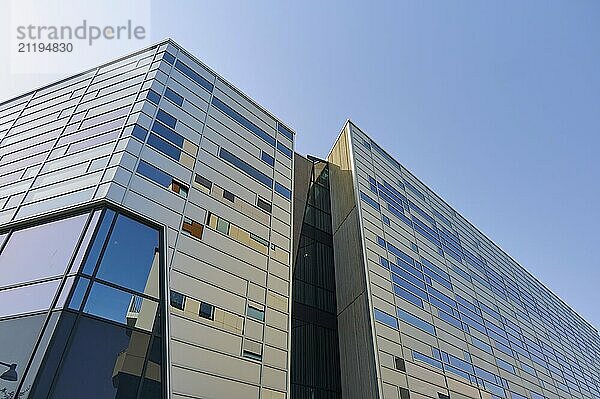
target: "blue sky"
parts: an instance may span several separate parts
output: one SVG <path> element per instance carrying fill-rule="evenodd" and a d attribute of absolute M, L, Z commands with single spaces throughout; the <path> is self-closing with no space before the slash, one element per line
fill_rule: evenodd
<path fill-rule="evenodd" d="M 600 167 L 596 156 L 600 142 L 600 24 L 600 2 L 517 1 L 511 2 L 377 2 L 377 7 L 351 2 L 255 2 L 177 2 L 152 5 L 152 35 L 157 39 L 170 36 L 298 131 L 297 151 L 324 157 L 346 118 L 352 119 L 408 168 L 594 325 L 600 326 L 599 298 L 600 268 L 597 253 L 600 219 L 597 200 L 600 196 Z"/>
<path fill-rule="evenodd" d="M 421 1 L 340 2 L 306 1 L 180 2 L 152 2 L 152 41 L 170 36 L 297 131 L 297 151 L 324 157 L 346 118 L 350 118 L 417 176 L 594 325 L 600 327 L 599 295 L 600 265 L 595 250 L 598 245 L 600 173 L 597 157 L 600 128 L 600 1 L 425 2 Z M 2 79 L 8 96 L 36 87 L 35 79 Z"/>

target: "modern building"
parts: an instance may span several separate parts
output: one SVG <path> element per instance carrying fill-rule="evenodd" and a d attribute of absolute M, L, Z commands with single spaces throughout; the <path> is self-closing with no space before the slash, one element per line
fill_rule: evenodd
<path fill-rule="evenodd" d="M 424 185 L 348 120 L 326 160 L 294 153 L 295 132 L 170 39 L 120 59 L 0 103 L 0 392 L 6 398 L 249 398 L 254 399 L 443 398 L 600 398 L 600 342 L 599 333 Z"/>

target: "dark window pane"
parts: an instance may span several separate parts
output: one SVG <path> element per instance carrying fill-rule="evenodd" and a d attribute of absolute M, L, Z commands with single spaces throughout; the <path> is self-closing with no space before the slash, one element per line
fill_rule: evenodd
<path fill-rule="evenodd" d="M 195 182 L 208 189 L 209 190 L 211 190 L 212 186 L 212 182 L 204 177 L 198 174 L 196 174 L 195 177 Z"/>
<path fill-rule="evenodd" d="M 289 200 L 291 200 L 291 191 L 279 183 L 277 182 L 275 182 L 275 191 L 283 196 Z"/>
<path fill-rule="evenodd" d="M 87 290 L 89 283 L 89 279 L 85 278 L 80 278 L 72 294 L 71 299 L 69 303 L 69 308 L 75 310 L 79 310 L 83 301 L 84 296 Z"/>
<path fill-rule="evenodd" d="M 214 306 L 210 304 L 203 302 L 201 302 L 199 312 L 199 316 L 205 318 L 212 320 L 214 319 Z"/>
<path fill-rule="evenodd" d="M 183 104 L 183 97 L 171 89 L 170 88 L 166 88 L 165 94 L 164 94 L 168 99 L 172 101 L 176 104 L 180 106 Z"/>
<path fill-rule="evenodd" d="M 278 123 L 278 129 L 279 133 L 280 133 L 286 137 L 291 141 L 293 141 L 293 133 L 286 127 L 280 123 Z"/>
<path fill-rule="evenodd" d="M 84 312 L 134 327 L 140 328 L 146 330 L 151 331 L 153 326 L 158 304 L 156 302 L 136 296 L 126 292 L 98 283 L 94 283 L 84 306 Z"/>
<path fill-rule="evenodd" d="M 155 104 L 158 104 L 160 100 L 160 95 L 154 91 L 150 89 L 147 95 L 147 99 Z"/>
<path fill-rule="evenodd" d="M 179 161 L 181 154 L 181 150 L 173 145 L 154 134 L 150 134 L 147 144 L 160 152 L 177 161 Z"/>
<path fill-rule="evenodd" d="M 140 161 L 139 165 L 138 163 L 137 173 L 150 179 L 160 185 L 165 187 L 169 187 L 173 181 L 172 177 L 154 166 L 144 161 Z"/>
<path fill-rule="evenodd" d="M 178 146 L 181 147 L 183 146 L 184 138 L 180 135 L 170 128 L 159 122 L 155 122 L 153 125 L 151 130 L 159 135 L 165 139 Z"/>
<path fill-rule="evenodd" d="M 13 232 L 9 238 L 0 256 L 0 287 L 14 284 L 64 274 L 82 231 L 88 215 L 85 214 Z"/>
<path fill-rule="evenodd" d="M 90 275 L 93 274 L 96 265 L 108 233 L 111 226 L 113 222 L 115 216 L 115 212 L 109 209 L 106 209 L 101 223 L 96 234 L 95 238 L 84 265 L 83 269 L 83 273 Z"/>
<path fill-rule="evenodd" d="M 170 305 L 174 307 L 181 310 L 184 310 L 185 299 L 185 295 L 175 291 L 171 291 L 170 294 Z"/>
<path fill-rule="evenodd" d="M 159 237 L 158 231 L 123 215 L 119 215 L 99 267 L 96 277 L 145 294 L 158 297 L 159 259 L 158 253 Z"/>
<path fill-rule="evenodd" d="M 232 193 L 226 190 L 223 190 L 223 198 L 224 198 L 232 202 L 236 201 L 235 200 L 235 195 Z"/>
<path fill-rule="evenodd" d="M 167 63 L 171 64 L 175 61 L 175 57 L 171 54 L 167 52 L 165 52 L 163 56 L 163 58 Z"/>
<path fill-rule="evenodd" d="M 141 141 L 145 141 L 147 134 L 148 131 L 140 126 L 139 125 L 135 125 L 132 132 L 132 135 L 137 138 L 141 140 Z"/>
<path fill-rule="evenodd" d="M 244 172 L 250 176 L 256 179 L 268 187 L 272 187 L 274 181 L 269 177 L 244 161 L 234 155 L 228 151 L 221 147 L 220 149 L 219 156 L 223 159 Z"/>
<path fill-rule="evenodd" d="M 163 110 L 159 109 L 156 116 L 156 119 L 162 122 L 166 125 L 172 128 L 176 128 L 177 119 Z"/>
<path fill-rule="evenodd" d="M 215 96 L 213 96 L 212 101 L 212 105 L 216 106 L 220 110 L 239 123 L 251 132 L 272 146 L 275 146 L 276 140 L 272 136 L 267 133 L 243 116 L 236 111 L 228 105 Z"/>
<path fill-rule="evenodd" d="M 291 159 L 292 157 L 292 151 L 280 142 L 277 142 L 277 148 L 280 152 L 286 156 Z"/>
<path fill-rule="evenodd" d="M 247 311 L 247 315 L 250 317 L 260 321 L 264 321 L 264 311 L 262 310 L 260 310 L 250 306 L 248 306 Z"/>
<path fill-rule="evenodd" d="M 272 211 L 272 205 L 266 201 L 260 198 L 258 198 L 257 205 L 260 208 L 269 213 L 273 212 Z"/>
<path fill-rule="evenodd" d="M 49 309 L 59 286 L 60 280 L 53 280 L 53 281 L 4 290 L 0 291 L 0 317 L 20 314 Z"/>
<path fill-rule="evenodd" d="M 174 67 L 204 88 L 209 91 L 213 91 L 213 84 L 199 74 L 183 63 L 181 61 L 177 60 Z"/>
<path fill-rule="evenodd" d="M 83 317 L 79 322 L 59 370 L 51 397 L 56 399 L 71 398 L 87 398 L 91 397 L 95 399 L 136 398 L 143 366 L 143 360 L 146 356 L 150 340 L 150 335 L 96 320 Z M 93 372 L 85 365 L 93 365 Z"/>
<path fill-rule="evenodd" d="M 261 151 L 261 159 L 266 163 L 271 166 L 274 166 L 275 162 L 275 160 L 272 156 L 267 153 L 263 151 L 262 153 Z"/>
<path fill-rule="evenodd" d="M 405 363 L 404 359 L 397 357 L 395 357 L 395 367 L 397 370 L 405 372 L 406 370 Z"/>

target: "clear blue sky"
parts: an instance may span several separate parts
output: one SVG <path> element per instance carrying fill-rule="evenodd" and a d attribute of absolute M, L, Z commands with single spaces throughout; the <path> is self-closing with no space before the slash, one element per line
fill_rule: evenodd
<path fill-rule="evenodd" d="M 600 328 L 600 262 L 597 254 L 600 220 L 600 167 L 597 154 L 600 142 L 600 1 L 567 1 L 486 1 L 378 1 L 368 5 L 352 2 L 292 1 L 189 1 L 153 2 L 151 34 L 154 41 L 170 36 L 291 126 L 297 131 L 297 151 L 324 157 L 346 118 L 351 118 L 396 158 L 595 326 Z"/>
<path fill-rule="evenodd" d="M 599 245 L 600 137 L 600 2 L 519 1 L 509 2 L 397 2 L 375 2 L 376 6 L 348 2 L 301 1 L 177 2 L 153 3 L 151 32 L 155 39 L 170 36 L 298 131 L 297 151 L 324 157 L 346 118 L 351 118 L 402 163 L 594 325 L 600 327 L 600 263 L 596 250 Z"/>

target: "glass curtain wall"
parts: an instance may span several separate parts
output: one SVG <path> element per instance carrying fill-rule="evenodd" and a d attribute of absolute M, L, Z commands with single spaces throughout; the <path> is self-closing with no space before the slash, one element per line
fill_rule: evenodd
<path fill-rule="evenodd" d="M 0 398 L 165 398 L 163 356 L 164 348 L 161 311 L 162 299 L 161 231 L 122 213 L 105 208 L 0 233 L 0 357 Z"/>
<path fill-rule="evenodd" d="M 326 162 L 313 159 L 309 190 L 301 230 L 293 277 L 292 342 L 291 369 L 292 399 L 341 399 L 341 392 L 336 305 L 334 265 L 331 224 L 328 167 Z"/>

